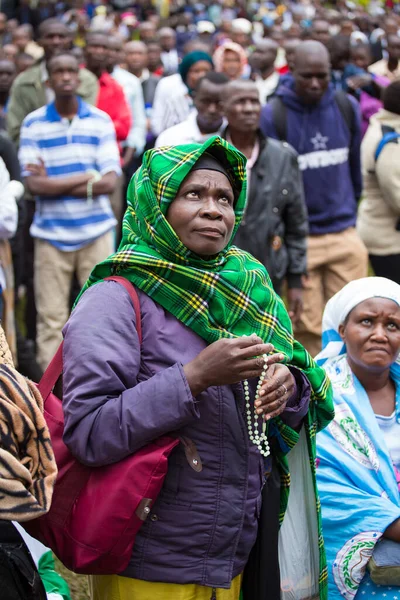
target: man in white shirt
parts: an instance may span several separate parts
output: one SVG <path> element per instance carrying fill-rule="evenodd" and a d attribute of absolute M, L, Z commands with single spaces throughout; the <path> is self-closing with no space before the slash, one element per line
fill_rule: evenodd
<path fill-rule="evenodd" d="M 265 104 L 277 89 L 279 82 L 279 75 L 275 68 L 275 63 L 277 56 L 279 46 L 274 40 L 266 38 L 257 43 L 254 50 L 249 59 L 254 75 L 254 79 L 259 93 L 261 104 Z"/>
<path fill-rule="evenodd" d="M 142 154 L 146 140 L 146 119 L 142 87 L 141 83 L 137 77 L 119 66 L 123 45 L 121 39 L 116 36 L 109 37 L 107 70 L 111 75 L 123 89 L 126 99 L 131 110 L 132 120 L 132 125 L 126 141 L 124 143 L 125 149 L 123 157 L 123 166 L 129 165 L 132 161 L 134 156 L 139 156 Z"/>
<path fill-rule="evenodd" d="M 164 27 L 159 30 L 158 38 L 162 49 L 161 58 L 164 68 L 164 73 L 170 75 L 176 73 L 178 69 L 179 62 L 179 58 L 178 53 L 176 47 L 176 32 L 172 28 Z"/>
<path fill-rule="evenodd" d="M 147 67 L 148 67 L 148 50 L 146 44 L 140 41 L 130 41 L 125 44 L 124 48 L 126 65 L 129 72 L 137 77 L 141 83 L 143 94 L 146 113 L 146 117 L 149 119 L 154 100 L 156 88 L 160 81 L 160 77 L 152 74 Z"/>
<path fill-rule="evenodd" d="M 218 133 L 223 124 L 222 94 L 224 87 L 229 80 L 224 74 L 211 71 L 199 80 L 195 91 L 194 100 L 194 105 L 197 112 L 192 112 L 186 120 L 179 124 L 167 129 L 159 135 L 156 141 L 155 147 L 193 143 L 202 143 L 212 136 Z"/>
<path fill-rule="evenodd" d="M 166 111 L 166 100 L 173 96 L 180 96 L 184 98 L 188 93 L 188 89 L 178 72 L 174 74 L 161 79 L 155 92 L 153 107 L 151 118 L 151 128 L 154 135 L 157 136 L 161 134 L 165 129 Z"/>

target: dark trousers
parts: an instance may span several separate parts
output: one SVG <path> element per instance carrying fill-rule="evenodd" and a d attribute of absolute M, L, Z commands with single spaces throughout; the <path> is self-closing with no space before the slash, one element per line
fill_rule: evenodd
<path fill-rule="evenodd" d="M 244 572 L 242 588 L 243 600 L 280 600 L 280 574 L 278 552 L 279 528 L 280 496 L 280 476 L 277 464 L 272 457 L 272 469 L 262 491 L 262 504 L 258 527 L 258 535 Z"/>
<path fill-rule="evenodd" d="M 33 220 L 35 209 L 35 202 L 31 201 L 27 201 L 27 218 L 25 223 L 24 236 L 24 277 L 26 289 L 26 300 L 25 321 L 27 332 L 27 338 L 30 340 L 36 341 L 36 315 L 37 317 L 34 293 L 34 287 L 33 283 L 34 277 L 34 243 L 33 239 L 30 235 L 29 230 Z"/>
<path fill-rule="evenodd" d="M 383 256 L 373 255 L 369 254 L 369 258 L 372 266 L 376 276 L 388 278 L 397 283 L 400 284 L 400 254 L 396 254 Z"/>
<path fill-rule="evenodd" d="M 41 579 L 28 549 L 19 533 L 10 521 L 0 521 L 0 579 L 1 587 L 0 596 L 2 600 L 46 600 L 46 594 Z"/>

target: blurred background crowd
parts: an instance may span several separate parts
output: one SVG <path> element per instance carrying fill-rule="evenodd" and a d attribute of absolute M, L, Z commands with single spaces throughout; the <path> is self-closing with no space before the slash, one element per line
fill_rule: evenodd
<path fill-rule="evenodd" d="M 350 281 L 374 272 L 400 282 L 400 158 L 398 136 L 400 125 L 400 3 L 389 0 L 319 2 L 206 0 L 202 2 L 174 0 L 54 1 L 0 1 L 0 150 L 3 203 L 0 212 L 1 309 L 7 337 L 21 372 L 37 381 L 56 350 L 73 301 L 94 265 L 108 255 L 119 242 L 129 180 L 141 162 L 144 151 L 156 146 L 201 142 L 218 133 L 247 155 L 249 184 L 247 212 L 235 243 L 254 254 L 268 268 L 274 287 L 287 301 L 297 337 L 314 356 L 320 349 L 322 311 L 328 299 Z M 107 121 L 93 121 L 101 115 L 87 106 L 106 112 Z"/>

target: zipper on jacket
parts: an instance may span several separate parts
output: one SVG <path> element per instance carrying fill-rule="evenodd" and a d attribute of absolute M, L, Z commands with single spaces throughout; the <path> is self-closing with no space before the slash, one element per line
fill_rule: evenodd
<path fill-rule="evenodd" d="M 216 592 L 216 588 L 212 588 L 212 592 L 210 600 L 217 600 Z"/>

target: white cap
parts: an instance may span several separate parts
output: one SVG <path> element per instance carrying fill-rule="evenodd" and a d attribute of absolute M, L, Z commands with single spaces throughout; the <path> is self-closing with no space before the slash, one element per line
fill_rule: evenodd
<path fill-rule="evenodd" d="M 216 29 L 213 23 L 209 21 L 205 20 L 200 20 L 202 21 L 198 21 L 197 26 L 196 24 L 197 32 L 200 34 L 207 33 L 211 34 L 215 33 Z"/>
<path fill-rule="evenodd" d="M 237 18 L 232 21 L 232 31 L 235 32 L 239 32 L 244 33 L 248 35 L 251 34 L 252 30 L 252 23 L 246 19 L 244 18 Z"/>
<path fill-rule="evenodd" d="M 122 22 L 127 25 L 131 25 L 135 26 L 138 24 L 138 20 L 136 18 L 133 14 L 128 14 L 122 17 Z"/>
<path fill-rule="evenodd" d="M 368 39 L 366 35 L 363 32 L 359 31 L 353 31 L 350 37 L 350 42 L 352 46 L 356 46 L 360 44 L 367 45 L 368 43 Z"/>

